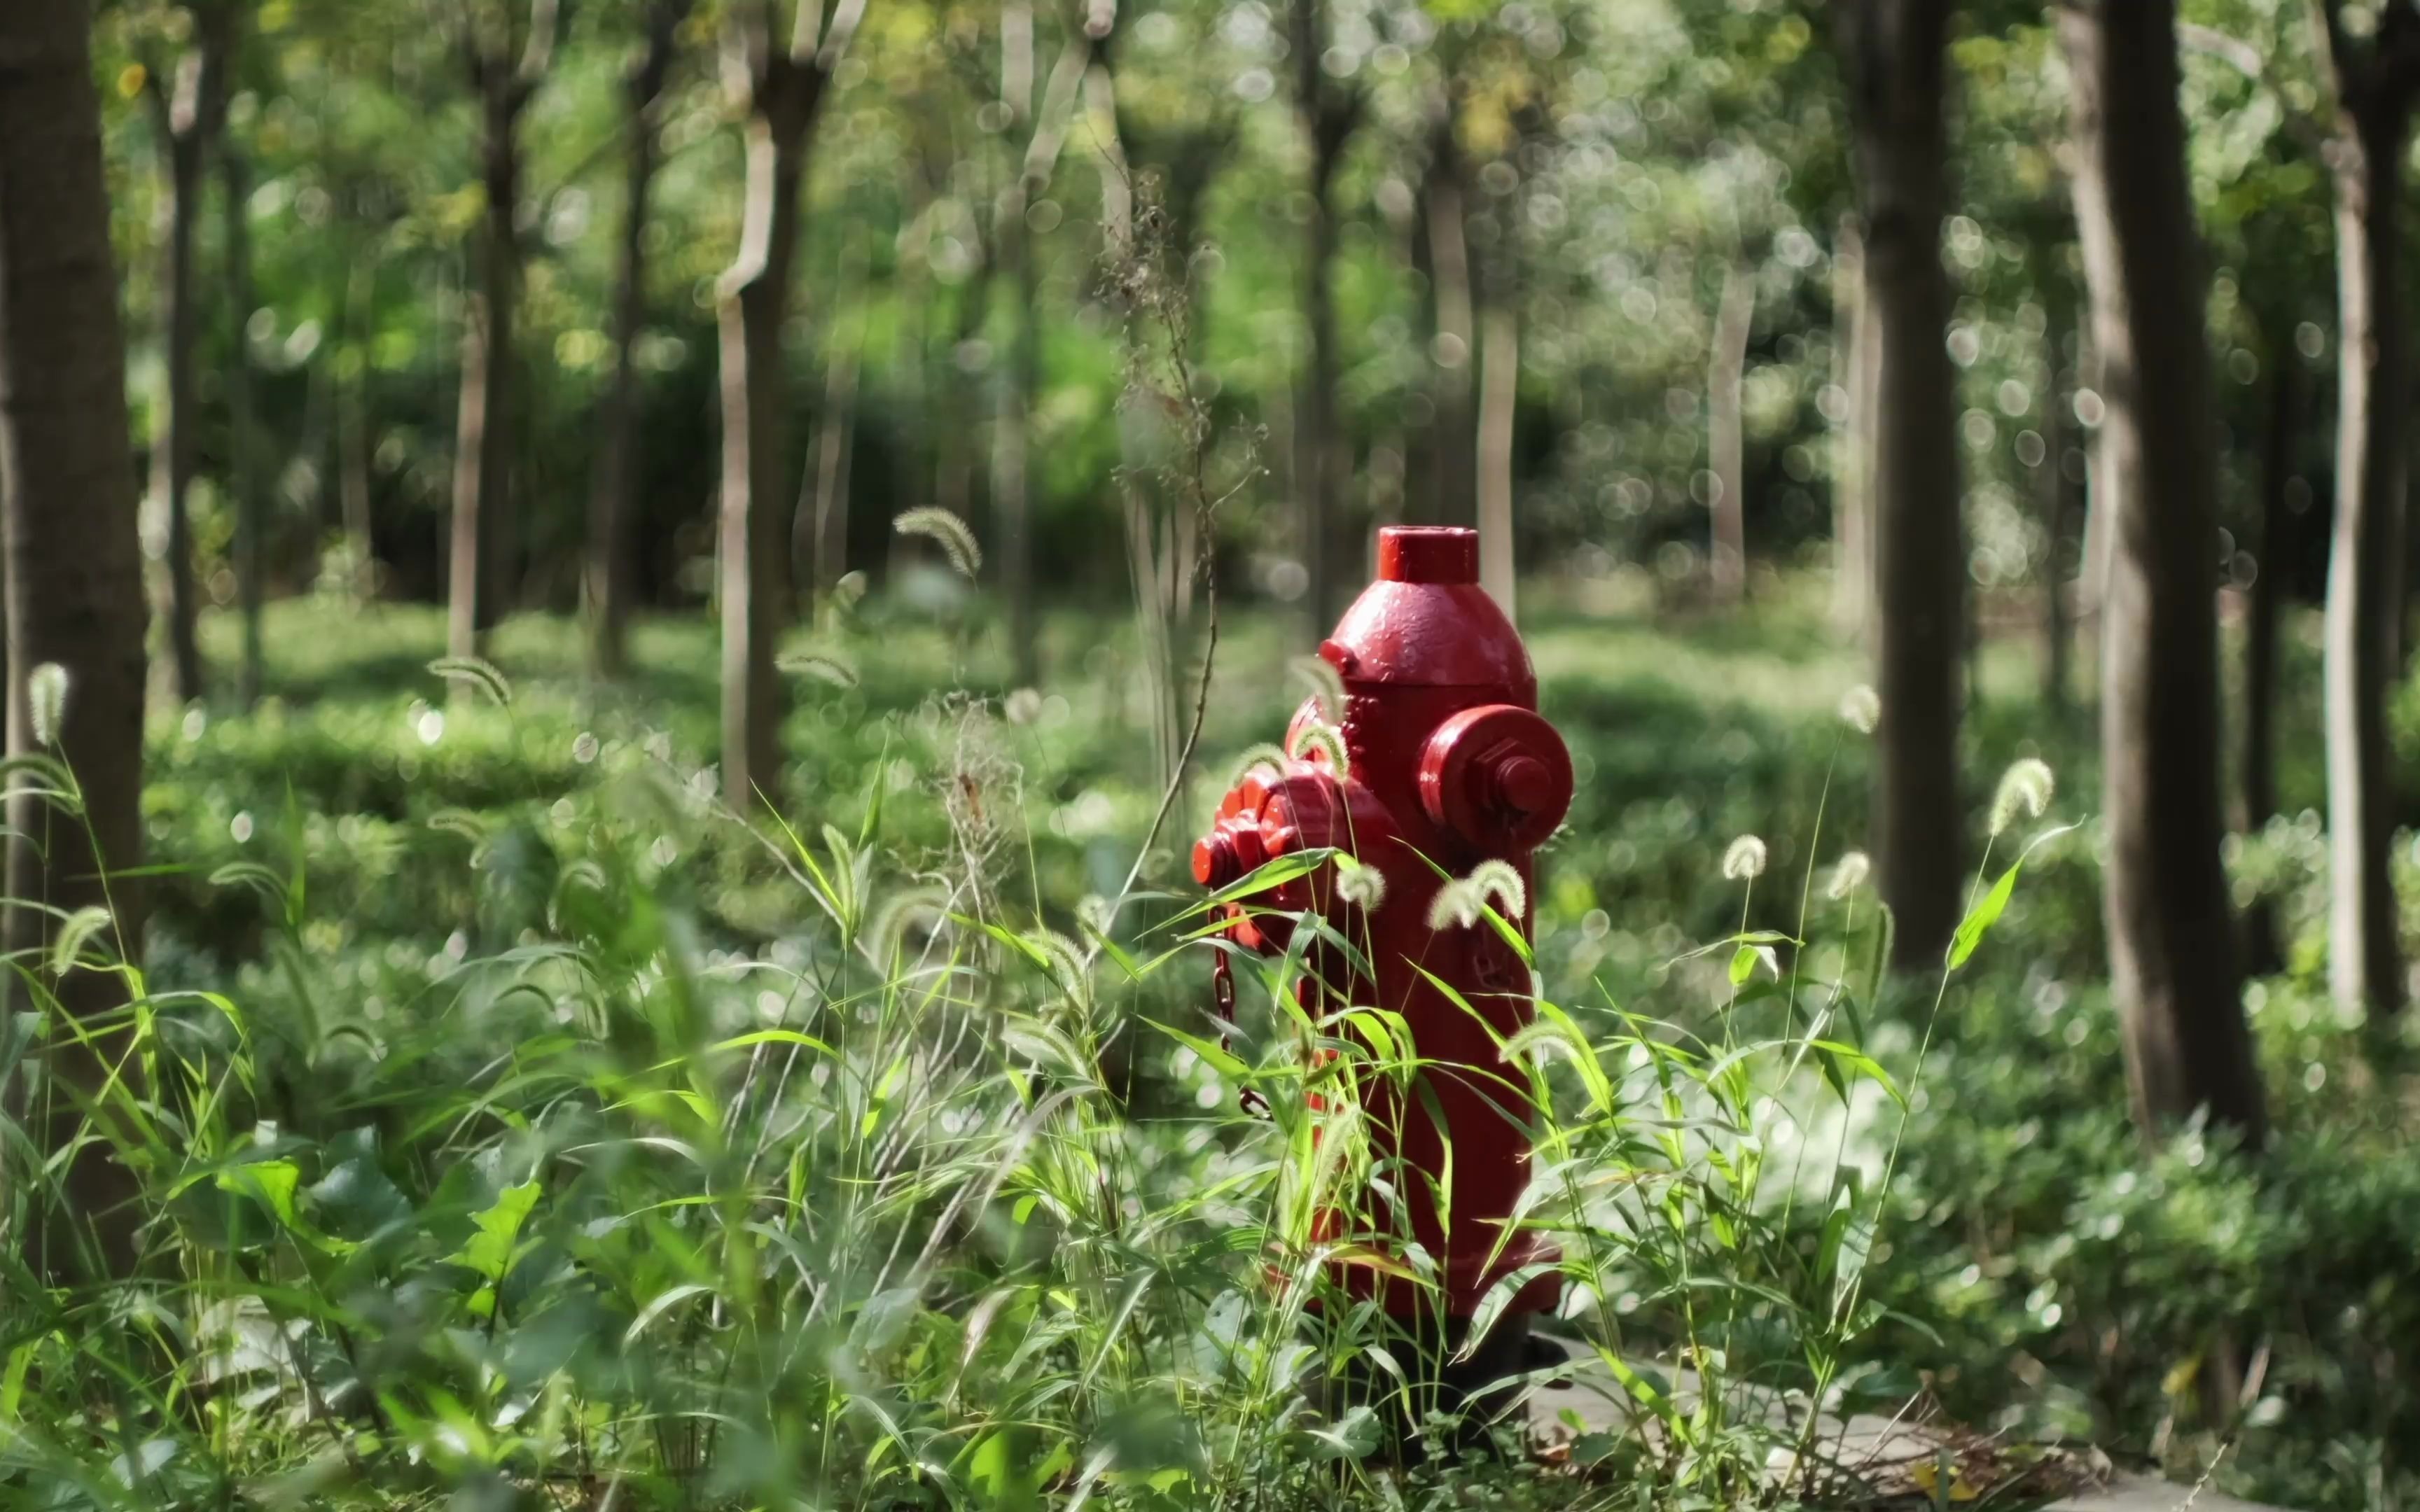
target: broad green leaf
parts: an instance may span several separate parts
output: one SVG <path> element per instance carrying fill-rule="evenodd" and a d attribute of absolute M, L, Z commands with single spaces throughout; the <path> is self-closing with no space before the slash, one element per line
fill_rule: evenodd
<path fill-rule="evenodd" d="M 1229 1051 L 1213 1041 L 1183 1031 L 1155 1020 L 1145 1019 L 1150 1024 L 1192 1051 L 1204 1061 L 1223 1075 L 1237 1079 L 1246 1079 L 1252 1075 L 1251 1068 Z"/>
<path fill-rule="evenodd" d="M 1958 927 L 1950 948 L 1947 967 L 1954 972 L 1966 963 L 1994 922 L 2000 918 L 2011 897 L 2022 865 L 2022 861 L 2008 868 L 1992 888 L 1970 911 Z"/>
<path fill-rule="evenodd" d="M 492 1283 L 502 1281 L 515 1257 L 515 1248 L 521 1227 L 542 1193 L 539 1183 L 534 1180 L 504 1189 L 492 1205 L 475 1217 L 475 1231 L 460 1249 L 445 1258 L 451 1263 L 465 1265 Z"/>

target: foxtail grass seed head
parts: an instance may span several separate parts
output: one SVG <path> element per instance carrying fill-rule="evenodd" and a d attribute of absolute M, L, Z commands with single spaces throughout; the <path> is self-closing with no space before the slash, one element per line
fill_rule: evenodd
<path fill-rule="evenodd" d="M 2012 763 L 2004 774 L 1995 792 L 1989 816 L 1989 833 L 1996 838 L 2022 815 L 2029 819 L 2040 819 L 2047 810 L 2055 794 L 2055 776 L 2047 764 L 2037 758 L 2025 757 Z"/>
<path fill-rule="evenodd" d="M 1317 702 L 1320 717 L 1332 723 L 1342 717 L 1345 701 L 1344 684 L 1336 668 L 1319 656 L 1299 656 L 1289 659 L 1288 675 L 1303 687 Z"/>
<path fill-rule="evenodd" d="M 47 747 L 56 744 L 63 729 L 64 710 L 70 687 L 70 675 L 63 666 L 54 662 L 45 662 L 35 667 L 27 676 L 27 697 L 30 724 L 37 744 Z"/>
<path fill-rule="evenodd" d="M 1020 726 L 1032 725 L 1039 718 L 1043 706 L 1043 699 L 1036 689 L 1022 687 L 1009 693 L 1003 702 L 1003 715 L 1010 724 Z"/>
<path fill-rule="evenodd" d="M 851 608 L 862 599 L 868 588 L 868 579 L 863 570 L 852 570 L 843 574 L 834 583 L 830 593 L 833 602 L 844 609 Z"/>
<path fill-rule="evenodd" d="M 1843 696 L 1838 706 L 1839 717 L 1849 725 L 1862 733 L 1870 733 L 1877 728 L 1881 713 L 1881 700 L 1872 686 L 1860 684 L 1851 688 Z"/>
<path fill-rule="evenodd" d="M 1342 736 L 1331 726 L 1314 721 L 1306 724 L 1295 733 L 1293 743 L 1295 759 L 1309 761 L 1314 751 L 1325 754 L 1336 777 L 1341 779 L 1350 775 L 1350 762 Z"/>
<path fill-rule="evenodd" d="M 1232 787 L 1240 784 L 1244 779 L 1256 771 L 1264 770 L 1281 776 L 1288 756 L 1283 748 L 1272 743 L 1261 743 L 1248 748 L 1241 756 L 1228 784 Z"/>
<path fill-rule="evenodd" d="M 1359 908 L 1366 914 L 1374 913 L 1383 905 L 1387 893 L 1385 875 L 1374 867 L 1340 856 L 1336 890 L 1339 897 L 1347 903 Z"/>
<path fill-rule="evenodd" d="M 1483 901 L 1466 880 L 1455 880 L 1443 885 L 1433 899 L 1426 918 L 1427 927 L 1434 932 L 1470 927 L 1478 921 Z"/>
<path fill-rule="evenodd" d="M 1870 872 L 1869 856 L 1863 851 L 1854 850 L 1844 854 L 1833 868 L 1825 889 L 1827 898 L 1835 902 L 1845 901 L 1866 883 Z"/>
<path fill-rule="evenodd" d="M 777 658 L 777 666 L 781 671 L 795 675 L 815 679 L 842 688 L 854 688 L 859 681 L 857 671 L 844 660 L 836 656 L 820 653 L 799 652 L 787 654 Z"/>
<path fill-rule="evenodd" d="M 1722 865 L 1723 874 L 1727 880 L 1746 881 L 1760 877 L 1766 868 L 1768 857 L 1767 846 L 1761 839 L 1752 834 L 1745 834 L 1736 838 L 1725 851 Z"/>
<path fill-rule="evenodd" d="M 1464 881 L 1481 903 L 1493 902 L 1499 916 L 1511 921 L 1519 921 L 1527 915 L 1526 885 L 1517 869 L 1502 859 L 1488 859 L 1478 864 Z"/>
<path fill-rule="evenodd" d="M 511 683 L 493 664 L 479 656 L 448 656 L 435 658 L 427 665 L 430 672 L 455 686 L 473 688 L 486 695 L 500 708 L 511 706 L 514 697 Z"/>
<path fill-rule="evenodd" d="M 959 517 L 947 510 L 930 505 L 905 511 L 894 518 L 894 532 L 904 535 L 922 536 L 933 540 L 939 545 L 955 571 L 972 580 L 982 566 L 983 555 L 974 533 Z"/>

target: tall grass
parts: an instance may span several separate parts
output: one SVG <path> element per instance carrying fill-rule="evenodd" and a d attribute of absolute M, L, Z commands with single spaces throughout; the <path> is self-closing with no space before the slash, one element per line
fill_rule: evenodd
<path fill-rule="evenodd" d="M 406 998 L 380 1006 L 326 935 L 297 833 L 209 880 L 265 898 L 278 991 L 153 991 L 96 926 L 47 961 L 14 961 L 30 1011 L 6 1041 L 10 1072 L 36 1065 L 66 1034 L 124 1030 L 129 1072 L 82 1127 L 140 1181 L 140 1264 L 130 1278 L 46 1288 L 11 1261 L 0 1330 L 0 1490 L 37 1506 L 695 1506 L 1086 1504 L 1146 1506 L 1395 1504 L 1481 1481 L 1500 1494 L 1755 1500 L 1843 1491 L 1812 1415 L 1906 1395 L 1892 1378 L 1847 1368 L 1861 1337 L 1888 1320 L 1858 1286 L 1877 1252 L 1872 1131 L 1902 1088 L 1854 1043 L 1867 983 L 1818 979 L 1811 963 L 1873 959 L 1873 911 L 1806 888 L 1799 936 L 1742 929 L 1673 967 L 1720 999 L 1712 1037 L 1596 1001 L 1536 1001 L 1537 1025 L 1502 1046 L 1538 1155 L 1518 1219 L 1557 1242 L 1567 1303 L 1548 1326 L 1618 1384 L 1623 1430 L 1584 1437 L 1560 1469 L 1481 1461 L 1393 1473 L 1384 1445 L 1459 1432 L 1434 1389 L 1445 1345 L 1395 1324 L 1345 1283 L 1357 1266 L 1435 1282 L 1435 1260 L 1392 1229 L 1386 1192 L 1422 1178 L 1384 1156 L 1367 1091 L 1413 1088 L 1431 1070 L 1400 1017 L 1304 1008 L 1305 949 L 1240 964 L 1249 999 L 1232 1047 L 1205 1016 L 1201 909 L 1150 893 L 1046 921 L 1030 888 L 1026 783 L 990 703 L 961 694 L 935 703 L 923 780 L 951 822 L 946 845 L 894 835 L 895 766 L 880 763 L 847 827 L 745 821 L 714 806 L 712 782 L 638 742 L 612 742 L 606 778 L 552 806 L 544 831 L 447 815 L 476 866 L 513 867 L 543 924 L 482 953 L 449 943 Z M 715 850 L 746 862 L 801 924 L 759 949 L 711 936 L 675 887 L 678 857 Z M 122 973 L 133 998 L 120 1024 L 71 1026 L 45 1009 L 44 983 L 62 966 Z M 11 1230 L 59 1191 L 63 1162 L 9 1125 Z M 1481 893 L 1466 921 L 1527 949 L 1501 897 Z M 488 695 L 512 722 L 514 689 L 484 668 L 440 667 Z M 1279 873 L 1264 870 L 1229 894 L 1259 909 Z"/>

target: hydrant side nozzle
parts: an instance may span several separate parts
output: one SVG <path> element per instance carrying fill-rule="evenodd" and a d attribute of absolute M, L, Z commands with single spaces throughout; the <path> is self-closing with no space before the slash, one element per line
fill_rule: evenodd
<path fill-rule="evenodd" d="M 1477 844 L 1528 849 L 1543 841 L 1563 819 L 1573 795 L 1573 774 L 1568 749 L 1551 725 L 1532 710 L 1500 702 L 1466 709 L 1436 728 L 1421 751 L 1418 773 L 1419 798 L 1430 820 Z"/>

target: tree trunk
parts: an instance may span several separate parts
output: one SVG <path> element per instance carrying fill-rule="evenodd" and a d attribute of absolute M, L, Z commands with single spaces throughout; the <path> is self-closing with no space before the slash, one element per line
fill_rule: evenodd
<path fill-rule="evenodd" d="M 1864 243 L 1854 216 L 1843 216 L 1835 255 L 1835 333 L 1833 373 L 1845 410 L 1834 426 L 1833 502 L 1835 546 L 1832 618 L 1838 629 L 1862 637 L 1870 620 L 1873 591 L 1873 563 L 1871 483 L 1875 429 L 1873 414 L 1879 368 L 1878 322 L 1864 309 Z"/>
<path fill-rule="evenodd" d="M 1957 760 L 1963 567 L 1960 472 L 1954 440 L 1955 377 L 1944 343 L 1950 301 L 1939 247 L 1945 198 L 1945 45 L 1948 0 L 1857 0 L 1838 9 L 1848 73 L 1866 270 L 1864 315 L 1876 330 L 1873 490 L 1877 582 L 1875 619 L 1880 702 L 1874 849 L 1883 898 L 1896 915 L 1894 964 L 1913 970 L 1937 967 L 1959 918 L 1963 887 Z"/>
<path fill-rule="evenodd" d="M 352 598 L 364 606 L 375 600 L 380 588 L 373 533 L 372 470 L 375 443 L 369 423 L 373 277 L 365 261 L 349 277 L 345 309 L 352 334 L 349 350 L 339 357 L 335 393 L 338 499 Z"/>
<path fill-rule="evenodd" d="M 816 413 L 813 464 L 802 483 L 800 501 L 792 521 L 791 560 L 794 580 L 800 585 L 811 623 L 813 595 L 829 593 L 847 569 L 850 471 L 853 458 L 857 400 L 865 334 L 861 324 L 845 335 L 835 329 L 829 336 L 823 396 Z M 862 288 L 864 255 L 854 240 L 844 255 L 833 304 L 835 309 L 845 309 Z"/>
<path fill-rule="evenodd" d="M 1339 395 L 1341 363 L 1334 299 L 1334 266 L 1339 245 L 1333 183 L 1358 116 L 1358 100 L 1329 79 L 1319 62 L 1327 50 L 1323 0 L 1293 0 L 1289 12 L 1295 116 L 1310 150 L 1308 192 L 1310 212 L 1304 226 L 1300 299 L 1308 349 L 1296 402 L 1293 469 L 1307 587 L 1305 604 L 1313 640 L 1326 636 L 1341 605 L 1337 567 L 1337 512 L 1348 483 L 1349 455 L 1341 427 Z"/>
<path fill-rule="evenodd" d="M 625 198 L 613 299 L 613 364 L 597 415 L 598 459 L 592 492 L 584 589 L 591 670 L 599 678 L 617 678 L 627 671 L 627 626 L 629 610 L 632 511 L 641 463 L 640 410 L 634 352 L 646 320 L 646 237 L 652 187 L 660 157 L 659 103 L 674 60 L 676 30 L 689 7 L 688 0 L 660 0 L 650 8 L 645 50 L 625 82 L 629 149 L 625 166 Z"/>
<path fill-rule="evenodd" d="M 1743 390 L 1746 354 L 1755 309 L 1755 269 L 1742 256 L 1726 267 L 1713 333 L 1708 370 L 1709 462 L 1713 482 L 1710 500 L 1710 580 L 1715 603 L 1735 606 L 1745 596 L 1745 468 Z"/>
<path fill-rule="evenodd" d="M 256 301 L 248 230 L 248 208 L 251 191 L 248 162 L 233 146 L 224 146 L 220 157 L 225 200 L 225 276 L 233 333 L 233 354 L 225 378 L 229 415 L 230 487 L 238 512 L 238 570 L 242 619 L 241 700 L 247 710 L 258 702 L 263 685 L 263 618 L 266 586 L 268 508 L 261 484 L 247 328 Z"/>
<path fill-rule="evenodd" d="M 1331 179 L 1342 144 L 1340 138 L 1335 155 L 1315 151 L 1310 191 L 1311 208 L 1305 228 L 1301 295 L 1308 350 L 1295 414 L 1293 475 L 1298 501 L 1300 540 L 1308 585 L 1304 600 L 1314 640 L 1326 635 L 1340 606 L 1336 564 L 1336 508 L 1343 444 L 1338 422 L 1339 343 L 1334 306 L 1333 273 L 1337 239 Z"/>
<path fill-rule="evenodd" d="M 1010 648 L 1016 680 L 1030 686 L 1040 674 L 1039 625 L 1033 590 L 1032 502 L 1029 471 L 1031 411 L 1039 384 L 1039 349 L 1036 309 L 1038 275 L 1027 216 L 1035 195 L 1049 185 L 1092 55 L 1093 38 L 1086 32 L 1070 32 L 1036 104 L 1034 100 L 1033 8 L 1021 0 L 1003 8 L 1001 101 L 1027 129 L 1020 162 L 994 206 L 993 239 L 998 270 L 1005 281 L 1011 303 L 1008 353 L 998 370 L 992 458 L 993 503 L 1000 537 L 1001 587 L 1007 605 Z"/>
<path fill-rule="evenodd" d="M 2288 497 L 2302 415 L 2304 374 L 2289 337 L 2277 340 L 2274 332 L 2291 325 L 2281 318 L 2268 323 L 2273 335 L 2269 344 L 2270 404 L 2261 441 L 2257 487 L 2258 534 L 2254 547 L 2255 575 L 2249 590 L 2245 632 L 2237 831 L 2249 836 L 2258 833 L 2276 811 L 2274 724 L 2278 657 L 2278 628 L 2284 595 L 2284 574 L 2291 518 Z M 2246 972 L 2258 977 L 2285 968 L 2273 900 L 2258 898 L 2242 917 Z"/>
<path fill-rule="evenodd" d="M 2266 1130 L 2261 1093 L 2243 1012 L 2226 883 L 2221 861 L 2217 638 L 2209 544 L 2215 537 L 2218 435 L 2204 317 L 2206 278 L 2185 165 L 2173 0 L 2095 0 L 2058 12 L 2058 37 L 2069 62 L 2075 163 L 2072 185 L 2106 410 L 2099 437 L 2111 569 L 2103 609 L 2102 745 L 2106 840 L 2104 913 L 2135 1119 L 2154 1137 L 2201 1111 L 2257 1145 Z"/>
<path fill-rule="evenodd" d="M 2065 297 L 2052 298 L 2045 323 L 2040 429 L 2042 455 L 2035 481 L 2040 497 L 2045 547 L 2040 584 L 2043 648 L 2042 702 L 2054 717 L 2063 717 L 2069 708 L 2073 639 L 2068 609 L 2064 549 L 2071 527 L 2070 486 L 2062 460 L 2069 442 L 2067 407 L 2071 400 L 2059 345 L 2071 320 Z"/>
<path fill-rule="evenodd" d="M 1471 401 L 1474 346 L 1473 287 L 1466 225 L 1467 193 L 1451 104 L 1446 104 L 1433 129 L 1422 193 L 1433 318 L 1430 390 L 1434 407 L 1430 431 L 1433 457 L 1435 517 L 1422 523 L 1466 525 L 1475 523 L 1475 428 Z"/>
<path fill-rule="evenodd" d="M 448 653 L 458 657 L 484 655 L 487 633 L 501 617 L 510 572 L 504 548 L 507 530 L 514 308 L 520 278 L 520 249 L 515 224 L 520 161 L 517 132 L 522 99 L 505 69 L 492 62 L 482 70 L 484 201 L 477 262 L 478 286 L 466 301 L 449 552 Z"/>
<path fill-rule="evenodd" d="M 152 454 L 153 513 L 162 532 L 162 589 L 173 695 L 180 703 L 204 696 L 204 673 L 197 638 L 198 600 L 190 505 L 198 424 L 194 365 L 198 327 L 194 245 L 203 205 L 206 171 L 224 116 L 224 75 L 230 13 L 212 6 L 193 10 L 193 43 L 178 61 L 175 79 L 150 81 L 163 167 L 163 405 Z"/>
<path fill-rule="evenodd" d="M 1481 394 L 1477 440 L 1478 486 L 1476 502 L 1481 584 L 1510 619 L 1514 613 L 1517 566 L 1514 538 L 1513 470 L 1520 355 L 1519 314 L 1509 290 L 1489 301 L 1481 316 Z"/>
<path fill-rule="evenodd" d="M 817 419 L 814 483 L 812 505 L 796 524 L 793 549 L 795 568 L 817 594 L 828 594 L 847 570 L 850 475 L 854 445 L 857 396 L 861 366 L 861 337 L 836 344 L 828 363 L 823 404 Z"/>
<path fill-rule="evenodd" d="M 54 923 L 85 904 L 114 908 L 108 947 L 131 963 L 142 960 L 141 885 L 121 874 L 141 864 L 140 785 L 145 671 L 144 599 L 118 306 L 86 6 L 80 0 L 11 0 L 0 8 L 0 53 L 8 75 L 0 92 L 0 501 L 5 553 L 9 756 L 52 750 L 69 764 L 83 799 L 80 818 L 46 804 L 34 782 L 17 781 L 8 799 L 6 949 L 39 978 L 38 1007 L 54 995 L 58 1014 L 80 1023 L 124 1008 L 129 984 L 118 973 L 85 969 L 55 980 L 41 970 Z M 20 1238 L 25 1261 L 45 1280 L 129 1273 L 135 1251 L 134 1175 L 103 1139 L 83 1147 L 56 1184 L 34 1192 Z M 39 1150 L 59 1151 L 85 1123 L 70 1092 L 96 1094 L 129 1044 L 116 1030 L 77 1046 L 54 1017 L 39 1091 L 9 1100 Z M 69 673 L 63 719 L 46 743 L 32 727 L 26 692 L 32 670 L 54 662 Z"/>
<path fill-rule="evenodd" d="M 720 548 L 720 591 L 722 640 L 722 774 L 726 802 L 744 812 L 771 798 L 779 772 L 778 733 L 784 702 L 775 661 L 776 643 L 787 615 L 782 481 L 786 461 L 782 339 L 795 262 L 799 193 L 815 87 L 803 82 L 821 75 L 777 69 L 762 84 L 747 130 L 747 187 L 739 257 L 725 275 L 720 313 L 723 446 Z"/>
<path fill-rule="evenodd" d="M 2409 414 L 2408 339 L 2400 288 L 2400 176 L 2409 104 L 2399 85 L 2381 79 L 2342 90 L 2335 174 L 2340 351 L 2335 505 L 2324 629 L 2324 689 L 2331 849 L 2330 983 L 2337 1003 L 2383 1014 L 2398 1011 L 2406 995 L 2390 866 L 2395 810 L 2386 705 L 2393 677 L 2405 483 L 2405 426 Z"/>
<path fill-rule="evenodd" d="M 1021 686 L 1032 686 L 1039 678 L 1038 627 L 1032 578 L 1032 505 L 1028 470 L 1032 396 L 1039 379 L 1035 332 L 1036 277 L 1032 259 L 1031 236 L 1024 221 L 1028 195 L 1021 187 L 1003 195 L 995 233 L 1001 272 L 1008 291 L 1010 309 L 1007 348 L 996 369 L 994 424 L 991 454 L 991 495 L 999 536 L 1001 588 L 1007 613 L 1007 632 L 1015 679 Z"/>

